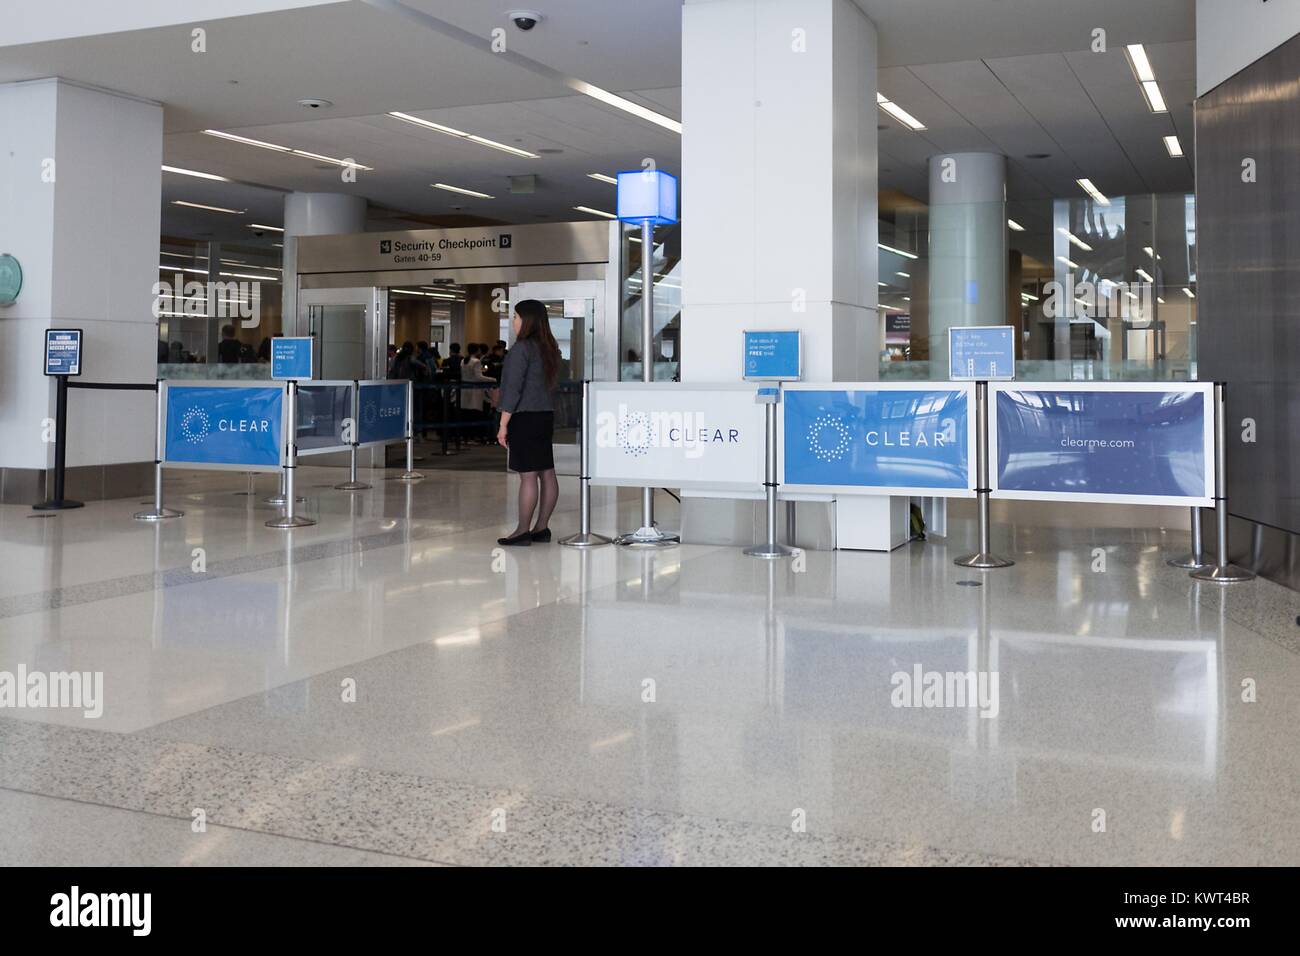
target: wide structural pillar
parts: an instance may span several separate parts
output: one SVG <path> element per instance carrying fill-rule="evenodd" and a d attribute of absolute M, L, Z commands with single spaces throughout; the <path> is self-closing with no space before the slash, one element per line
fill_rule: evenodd
<path fill-rule="evenodd" d="M 41 364 L 45 329 L 56 327 L 83 329 L 82 382 L 150 384 L 157 378 L 158 321 L 154 314 L 155 286 L 159 281 L 160 211 L 163 118 L 160 104 L 56 78 L 0 84 L 0 252 L 14 256 L 21 265 L 24 282 L 15 302 L 0 309 L 0 488 L 4 502 L 29 504 L 46 498 L 54 457 L 52 437 L 56 388 Z M 88 501 L 139 495 L 153 487 L 156 400 L 152 391 L 75 389 L 68 396 L 66 497 Z"/>
<path fill-rule="evenodd" d="M 876 380 L 883 346 L 883 323 L 878 310 L 877 147 L 877 37 L 874 25 L 852 0 L 687 0 L 683 8 L 682 167 L 682 293 L 681 380 L 705 382 L 739 381 L 742 376 L 742 332 L 747 329 L 796 329 L 802 331 L 806 381 Z M 683 531 L 691 540 L 750 545 L 762 518 L 743 497 L 706 498 L 689 494 L 683 501 Z M 833 512 L 825 507 L 802 527 L 826 526 L 830 542 Z"/>
<path fill-rule="evenodd" d="M 1007 315 L 1006 165 L 1004 155 L 984 152 L 940 153 L 929 158 L 930 243 L 929 248 L 929 346 L 931 379 L 948 378 L 948 330 L 953 326 L 1006 325 Z"/>

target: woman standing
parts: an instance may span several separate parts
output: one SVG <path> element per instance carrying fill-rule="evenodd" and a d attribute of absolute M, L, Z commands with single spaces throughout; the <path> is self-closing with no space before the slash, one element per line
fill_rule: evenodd
<path fill-rule="evenodd" d="M 516 304 L 512 322 L 516 340 L 515 346 L 508 351 L 502 370 L 499 405 L 501 418 L 497 441 L 508 450 L 508 467 L 520 475 L 517 527 L 507 536 L 497 540 L 500 545 L 511 546 L 550 541 L 549 519 L 556 505 L 559 492 L 553 457 L 554 397 L 561 357 L 550 327 L 546 307 L 541 301 L 529 299 Z"/>

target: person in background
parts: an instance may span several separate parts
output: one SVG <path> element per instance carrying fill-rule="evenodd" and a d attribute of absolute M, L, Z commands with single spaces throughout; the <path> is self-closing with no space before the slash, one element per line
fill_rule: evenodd
<path fill-rule="evenodd" d="M 257 364 L 269 364 L 271 360 L 271 337 L 264 337 L 258 349 L 256 358 Z"/>
<path fill-rule="evenodd" d="M 461 354 L 461 347 L 459 343 L 452 343 L 449 348 L 449 354 L 445 360 L 442 368 L 447 379 L 459 379 L 461 375 L 461 367 L 463 362 L 463 358 Z"/>
<path fill-rule="evenodd" d="M 218 346 L 218 363 L 236 363 L 240 362 L 241 344 L 235 336 L 235 329 L 233 325 L 228 324 L 223 326 L 221 332 L 222 338 Z"/>
<path fill-rule="evenodd" d="M 398 353 L 398 347 L 394 344 L 390 343 L 387 347 L 387 378 L 397 377 L 393 375 L 394 362 L 396 361 Z"/>
<path fill-rule="evenodd" d="M 501 374 L 501 369 L 505 359 L 506 349 L 504 340 L 498 340 L 489 353 L 487 358 L 484 362 L 484 373 L 489 377 L 499 381 Z"/>
<path fill-rule="evenodd" d="M 541 301 L 530 299 L 517 303 L 512 320 L 517 342 L 507 355 L 503 368 L 500 395 L 501 420 L 497 440 L 508 452 L 508 467 L 520 475 L 517 526 L 510 534 L 497 540 L 501 546 L 515 546 L 550 541 L 549 519 L 557 503 L 559 491 L 553 456 L 554 404 L 560 361 L 560 352 L 552 333 L 546 308 Z"/>
<path fill-rule="evenodd" d="M 165 340 L 160 338 L 157 343 L 157 360 L 159 364 L 165 364 L 169 362 L 170 350 L 168 344 Z"/>

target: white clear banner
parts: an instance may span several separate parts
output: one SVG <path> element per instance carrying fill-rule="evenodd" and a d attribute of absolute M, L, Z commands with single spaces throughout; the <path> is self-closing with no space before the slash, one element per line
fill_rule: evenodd
<path fill-rule="evenodd" d="M 755 385 L 664 383 L 592 383 L 591 390 L 590 471 L 594 485 L 651 486 L 705 490 L 760 489 L 763 481 L 765 450 L 765 406 L 757 403 Z"/>

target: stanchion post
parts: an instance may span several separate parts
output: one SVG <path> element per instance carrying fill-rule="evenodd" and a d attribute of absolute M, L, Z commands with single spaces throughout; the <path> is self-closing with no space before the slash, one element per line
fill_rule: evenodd
<path fill-rule="evenodd" d="M 990 487 L 988 452 L 988 384 L 985 380 L 976 384 L 976 457 L 977 479 L 976 484 L 978 532 L 979 540 L 977 553 L 955 558 L 954 563 L 959 566 L 980 570 L 986 570 L 1010 567 L 1015 562 L 991 553 L 990 517 L 989 513 Z"/>
<path fill-rule="evenodd" d="M 641 293 L 642 316 L 641 345 L 643 383 L 652 384 L 654 380 L 653 345 L 653 316 L 654 266 L 653 221 L 644 218 L 641 223 L 642 288 Z M 655 524 L 654 513 L 654 487 L 648 486 L 642 489 L 641 526 L 638 530 L 620 535 L 615 539 L 617 544 L 662 547 L 680 544 L 680 536 L 661 531 Z"/>
<path fill-rule="evenodd" d="M 422 479 L 424 475 L 414 470 L 414 437 L 413 424 L 414 394 L 413 383 L 408 380 L 407 385 L 406 441 L 406 471 L 395 480 L 410 481 Z"/>
<path fill-rule="evenodd" d="M 155 480 L 154 501 L 152 509 L 135 513 L 133 517 L 138 520 L 151 521 L 158 521 L 168 518 L 183 516 L 184 512 L 167 508 L 163 505 L 163 456 L 165 424 L 165 385 L 159 379 L 156 383 L 156 416 L 154 473 Z"/>
<path fill-rule="evenodd" d="M 1191 577 L 1196 580 L 1222 584 L 1238 583 L 1253 580 L 1256 575 L 1252 572 L 1233 564 L 1229 557 L 1228 529 L 1229 523 L 1227 492 L 1225 384 L 1215 383 L 1215 489 L 1216 549 L 1215 562 L 1191 573 Z"/>
<path fill-rule="evenodd" d="M 1191 549 L 1189 553 L 1176 558 L 1168 559 L 1167 564 L 1172 567 L 1190 570 L 1199 570 L 1207 566 L 1203 544 L 1202 519 L 1201 508 L 1193 506 L 1190 511 Z"/>
<path fill-rule="evenodd" d="M 558 541 L 560 545 L 578 548 L 590 548 L 612 543 L 612 538 L 591 532 L 590 475 L 589 443 L 591 434 L 590 397 L 590 381 L 583 380 L 581 398 L 579 495 L 580 499 L 580 529 L 578 533 L 563 538 Z"/>
<path fill-rule="evenodd" d="M 284 513 L 281 517 L 265 522 L 268 528 L 287 529 L 316 525 L 315 521 L 296 514 L 295 478 L 297 450 L 296 442 L 297 432 L 297 381 L 288 382 L 286 399 L 287 407 L 285 431 L 286 453 L 286 462 L 284 468 Z"/>
<path fill-rule="evenodd" d="M 772 387 L 775 396 L 761 389 L 757 398 L 766 402 L 765 417 L 766 432 L 765 441 L 765 480 L 766 530 L 764 543 L 744 549 L 744 555 L 771 560 L 790 556 L 794 553 L 792 549 L 779 544 L 776 539 L 777 481 L 778 476 L 777 459 L 777 403 L 780 391 Z"/>
<path fill-rule="evenodd" d="M 54 473 L 54 487 L 52 497 L 31 507 L 35 510 L 41 511 L 74 509 L 84 507 L 83 502 L 65 498 L 66 459 L 67 441 L 67 404 L 68 382 L 66 375 L 58 375 L 56 383 L 55 460 Z"/>
<path fill-rule="evenodd" d="M 334 486 L 335 490 L 356 491 L 367 490 L 373 487 L 369 484 L 358 480 L 358 459 L 360 416 L 360 402 L 359 398 L 360 382 L 353 380 L 352 420 L 352 438 L 350 451 L 349 480 Z"/>

